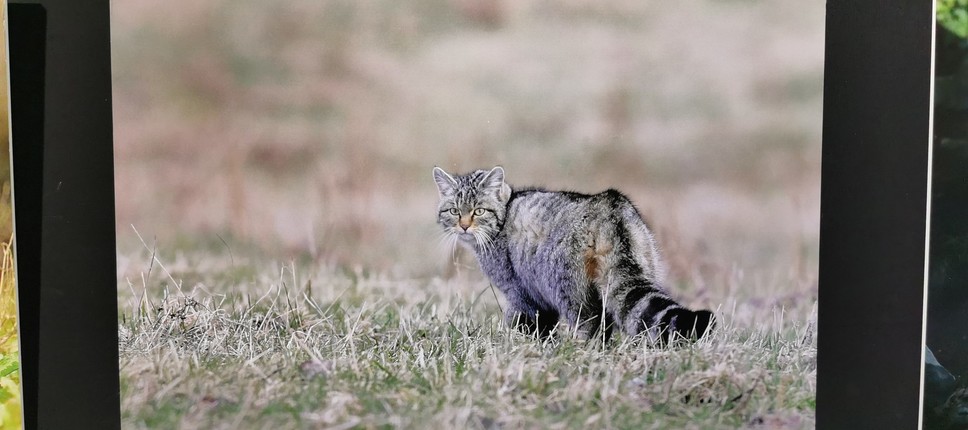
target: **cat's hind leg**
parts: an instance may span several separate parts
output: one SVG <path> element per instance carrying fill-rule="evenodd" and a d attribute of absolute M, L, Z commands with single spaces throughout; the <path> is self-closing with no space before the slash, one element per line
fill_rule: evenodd
<path fill-rule="evenodd" d="M 600 312 L 602 313 L 588 315 L 587 317 L 583 315 L 577 325 L 572 325 L 574 328 L 574 334 L 577 339 L 588 342 L 600 342 L 604 344 L 610 340 L 615 327 L 615 323 L 611 314 L 607 312 Z"/>
<path fill-rule="evenodd" d="M 565 314 L 565 318 L 572 329 L 575 338 L 586 341 L 600 341 L 604 339 L 603 343 L 607 343 L 611 337 L 615 324 L 611 313 L 605 310 L 605 303 L 597 289 L 594 285 L 590 285 L 585 289 L 586 295 L 575 309 L 571 309 Z"/>

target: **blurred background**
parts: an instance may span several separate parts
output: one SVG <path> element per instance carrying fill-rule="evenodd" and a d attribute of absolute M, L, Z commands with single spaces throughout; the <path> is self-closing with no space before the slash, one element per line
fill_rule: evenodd
<path fill-rule="evenodd" d="M 824 16 L 823 1 L 472 0 L 290 0 L 171 0 L 162 7 L 150 0 L 112 1 L 112 30 L 117 218 L 121 275 L 145 269 L 124 264 L 124 257 L 144 251 L 132 225 L 158 252 L 253 250 L 274 258 L 377 271 L 403 277 L 433 277 L 453 270 L 447 250 L 441 251 L 435 221 L 437 191 L 430 174 L 435 164 L 455 173 L 502 164 L 512 186 L 535 185 L 593 193 L 612 187 L 629 194 L 659 235 L 673 281 L 710 292 L 717 302 L 744 285 L 764 283 L 771 304 L 815 299 L 818 243 Z"/>

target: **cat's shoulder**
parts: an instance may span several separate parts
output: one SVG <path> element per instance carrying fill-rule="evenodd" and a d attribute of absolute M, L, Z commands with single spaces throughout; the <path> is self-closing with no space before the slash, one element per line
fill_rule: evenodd
<path fill-rule="evenodd" d="M 536 187 L 530 186 L 528 187 L 512 188 L 509 204 L 516 200 L 525 200 L 532 199 L 543 195 L 555 193 L 541 187 Z"/>

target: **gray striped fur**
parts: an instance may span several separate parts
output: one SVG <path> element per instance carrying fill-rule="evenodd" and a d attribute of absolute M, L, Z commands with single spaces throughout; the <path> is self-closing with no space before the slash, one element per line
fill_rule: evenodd
<path fill-rule="evenodd" d="M 714 323 L 712 313 L 706 310 L 690 311 L 676 302 L 662 287 L 662 267 L 655 238 L 632 203 L 622 194 L 612 189 L 593 195 L 537 189 L 512 189 L 505 181 L 503 167 L 476 171 L 463 175 L 452 175 L 435 166 L 434 178 L 439 190 L 438 221 L 447 235 L 473 250 L 484 273 L 508 300 L 505 321 L 526 331 L 546 337 L 562 318 L 583 338 L 590 339 L 600 333 L 607 339 L 615 325 L 628 336 L 646 332 L 652 339 L 666 341 L 673 337 L 695 338 L 703 336 Z"/>

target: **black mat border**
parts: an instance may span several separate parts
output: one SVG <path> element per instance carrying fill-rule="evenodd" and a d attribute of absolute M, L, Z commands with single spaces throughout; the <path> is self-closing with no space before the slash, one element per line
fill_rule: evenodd
<path fill-rule="evenodd" d="M 115 243 L 109 9 L 109 0 L 60 1 L 11 2 L 8 6 L 11 65 L 12 134 L 18 287 L 21 328 L 24 420 L 26 429 L 120 429 L 118 366 L 116 248 Z M 37 27 L 46 21 L 46 37 L 37 42 Z M 41 80 L 34 72 L 38 66 L 46 72 Z"/>
<path fill-rule="evenodd" d="M 931 1 L 880 0 L 876 1 L 831 1 L 827 3 L 820 247 L 817 427 L 822 429 L 861 428 L 914 429 L 918 426 L 924 285 L 926 212 L 928 177 L 931 37 L 934 21 Z"/>

